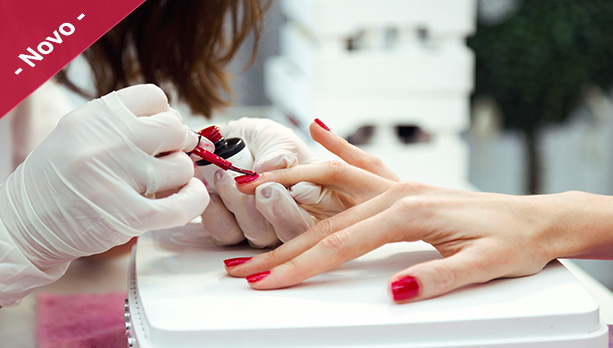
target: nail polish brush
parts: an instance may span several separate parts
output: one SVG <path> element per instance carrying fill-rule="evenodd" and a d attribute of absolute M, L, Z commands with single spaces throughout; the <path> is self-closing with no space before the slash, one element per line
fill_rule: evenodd
<path fill-rule="evenodd" d="M 243 174 L 252 176 L 257 174 L 256 172 L 249 170 L 239 168 L 235 166 L 229 161 L 197 145 L 192 151 L 192 153 L 211 163 L 224 170 L 229 170 L 237 172 Z"/>

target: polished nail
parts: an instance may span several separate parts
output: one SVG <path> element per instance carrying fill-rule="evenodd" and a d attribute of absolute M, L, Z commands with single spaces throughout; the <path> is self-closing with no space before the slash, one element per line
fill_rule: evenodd
<path fill-rule="evenodd" d="M 316 118 L 315 121 L 316 123 L 324 129 L 328 131 L 330 131 L 330 130 L 320 119 Z"/>
<path fill-rule="evenodd" d="M 236 182 L 236 183 L 240 185 L 249 183 L 254 181 L 258 179 L 261 176 L 258 174 L 254 174 L 256 175 L 246 175 L 238 176 L 234 178 Z"/>
<path fill-rule="evenodd" d="M 391 290 L 393 297 L 394 301 L 404 301 L 412 298 L 418 295 L 420 290 L 419 284 L 416 278 L 411 276 L 405 276 L 407 277 L 400 278 L 396 280 L 391 283 Z"/>
<path fill-rule="evenodd" d="M 271 272 L 272 271 L 265 271 L 263 272 L 257 273 L 247 276 L 246 279 L 248 282 L 249 283 L 254 283 L 260 281 L 268 276 Z"/>
<path fill-rule="evenodd" d="M 234 258 L 223 260 L 225 267 L 234 267 L 240 265 L 249 261 L 250 259 L 251 261 L 251 257 L 241 257 L 237 258 Z"/>

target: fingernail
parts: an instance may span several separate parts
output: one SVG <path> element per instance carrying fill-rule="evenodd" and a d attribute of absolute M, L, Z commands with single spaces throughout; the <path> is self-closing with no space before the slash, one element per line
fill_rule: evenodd
<path fill-rule="evenodd" d="M 251 261 L 251 257 L 241 257 L 237 258 L 234 258 L 223 260 L 225 267 L 234 267 L 240 265 L 249 261 L 250 259 Z"/>
<path fill-rule="evenodd" d="M 265 271 L 263 272 L 257 273 L 247 276 L 246 279 L 248 282 L 249 283 L 254 283 L 260 281 L 268 276 L 271 272 L 272 271 Z"/>
<path fill-rule="evenodd" d="M 272 186 L 268 186 L 266 187 L 262 188 L 260 192 L 262 196 L 266 199 L 270 199 L 272 195 L 273 191 L 273 190 Z M 262 186 L 264 186 L 263 184 Z"/>
<path fill-rule="evenodd" d="M 216 171 L 214 175 L 214 182 L 219 182 L 222 178 L 224 172 L 222 172 L 224 171 L 220 169 Z"/>
<path fill-rule="evenodd" d="M 330 130 L 320 119 L 316 118 L 315 121 L 317 124 L 327 131 L 331 131 Z"/>
<path fill-rule="evenodd" d="M 238 176 L 234 178 L 236 182 L 236 183 L 240 185 L 249 183 L 254 181 L 258 179 L 261 176 L 258 174 L 254 174 L 256 175 L 246 175 Z"/>
<path fill-rule="evenodd" d="M 393 301 L 404 301 L 412 298 L 418 295 L 420 288 L 419 284 L 416 278 L 411 276 L 405 276 L 407 277 L 400 278 L 396 280 L 391 283 L 391 290 L 393 297 Z"/>

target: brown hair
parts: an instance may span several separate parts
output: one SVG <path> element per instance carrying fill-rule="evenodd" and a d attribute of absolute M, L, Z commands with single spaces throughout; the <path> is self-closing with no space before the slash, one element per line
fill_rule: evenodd
<path fill-rule="evenodd" d="M 231 92 L 225 67 L 229 62 L 249 33 L 253 33 L 254 39 L 251 62 L 254 60 L 263 22 L 263 13 L 270 3 L 264 6 L 257 0 L 147 0 L 139 7 L 83 53 L 92 68 L 96 92 L 99 96 L 135 83 L 153 83 L 162 87 L 173 87 L 179 98 L 187 103 L 194 113 L 210 116 L 213 109 L 228 105 L 222 94 Z M 56 77 L 72 90 L 87 97 L 92 97 L 69 80 L 64 70 Z"/>

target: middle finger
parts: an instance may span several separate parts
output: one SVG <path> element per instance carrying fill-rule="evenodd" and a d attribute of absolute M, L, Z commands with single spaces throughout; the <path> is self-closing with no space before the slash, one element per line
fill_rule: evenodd
<path fill-rule="evenodd" d="M 248 262 L 244 262 L 237 265 L 233 262 L 228 262 L 232 267 L 226 267 L 226 271 L 231 275 L 237 277 L 244 277 L 248 275 L 268 270 L 276 266 L 284 263 L 294 258 L 313 247 L 323 239 L 330 235 L 371 217 L 389 208 L 395 200 L 394 194 L 386 193 L 361 204 L 353 207 L 328 219 L 321 221 L 304 233 L 273 250 L 269 252 L 252 257 Z"/>
<path fill-rule="evenodd" d="M 334 233 L 324 238 L 311 248 L 290 261 L 273 268 L 268 273 L 260 274 L 254 277 L 246 277 L 251 287 L 255 289 L 276 289 L 294 285 L 314 276 L 334 268 L 348 261 L 361 256 L 381 246 L 394 239 L 394 235 L 402 224 L 394 223 L 399 218 L 388 208 L 381 213 L 359 222 L 347 228 Z M 372 233 L 381 229 L 385 225 L 390 225 L 381 233 Z"/>

